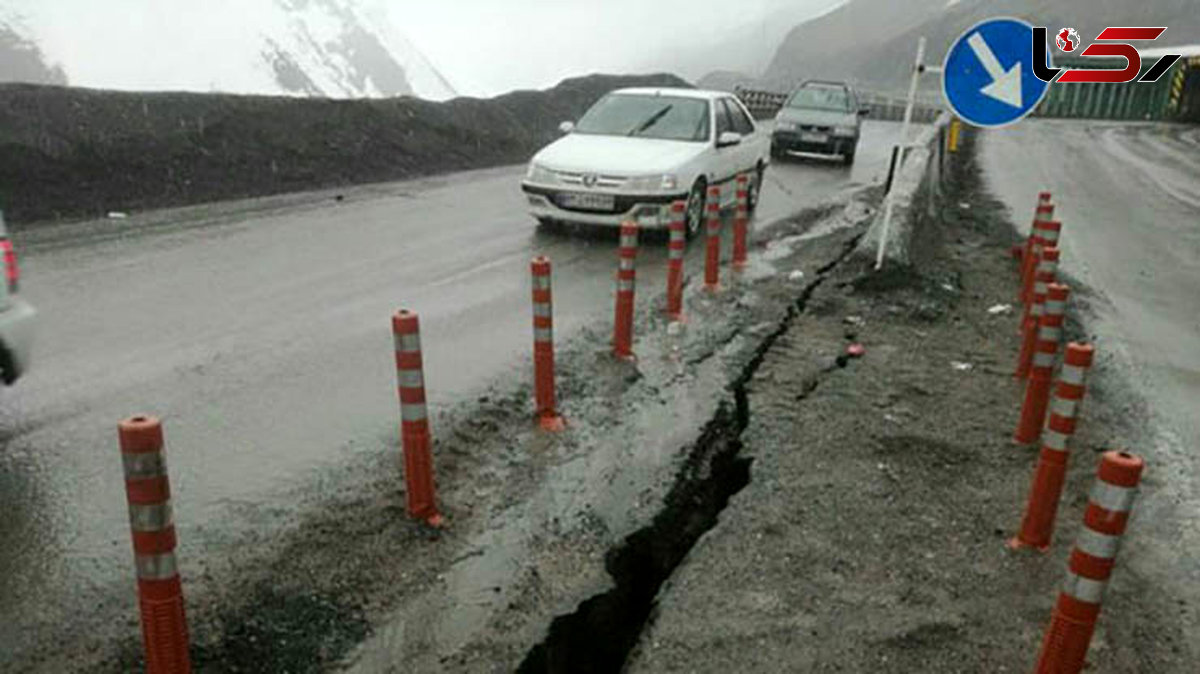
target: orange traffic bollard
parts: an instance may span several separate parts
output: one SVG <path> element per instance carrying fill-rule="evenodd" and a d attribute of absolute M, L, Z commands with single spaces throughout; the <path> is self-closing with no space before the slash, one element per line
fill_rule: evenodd
<path fill-rule="evenodd" d="M 638 241 L 638 227 L 635 223 L 627 221 L 621 224 L 619 251 L 619 266 L 617 274 L 617 282 L 613 346 L 615 355 L 619 358 L 631 360 L 634 356 L 632 349 L 634 311 L 635 307 L 635 282 L 636 278 L 635 263 Z"/>
<path fill-rule="evenodd" d="M 1066 578 L 1060 592 L 1040 650 L 1035 670 L 1036 674 L 1077 674 L 1083 670 L 1087 653 L 1101 609 L 1103 598 L 1128 521 L 1144 466 L 1142 458 L 1123 452 L 1106 452 L 1103 456 L 1084 517 L 1084 524 L 1070 556 Z"/>
<path fill-rule="evenodd" d="M 170 500 L 170 488 L 163 448 L 164 438 L 160 420 L 150 416 L 135 416 L 120 422 L 118 428 L 137 577 L 140 613 L 147 672 L 151 674 L 174 674 L 191 672 L 188 648 L 188 629 L 175 553 L 177 539 Z"/>
<path fill-rule="evenodd" d="M 682 299 L 683 285 L 684 260 L 686 245 L 686 201 L 677 201 L 672 204 L 670 212 L 667 275 L 667 306 L 666 313 L 671 320 L 680 321 L 683 317 L 683 304 Z"/>
<path fill-rule="evenodd" d="M 1057 249 L 1051 248 L 1033 252 L 1035 266 L 1037 272 L 1033 295 L 1030 302 L 1026 304 L 1021 323 L 1022 346 L 1015 375 L 1018 378 L 1027 378 L 1030 374 L 1036 343 L 1036 338 L 1048 286 L 1056 280 L 1059 257 Z"/>
<path fill-rule="evenodd" d="M 1060 284 L 1050 284 L 1039 324 L 1030 377 L 1027 386 L 1019 424 L 1014 439 L 1020 444 L 1029 444 L 1037 441 L 1045 419 L 1054 367 L 1061 337 L 1065 306 L 1069 293 L 1068 287 Z"/>
<path fill-rule="evenodd" d="M 406 484 L 407 509 L 411 518 L 423 520 L 431 526 L 442 526 L 443 519 L 437 508 L 432 462 L 430 426 L 428 422 L 418 314 L 402 309 L 392 317 L 401 415 L 401 434 Z"/>
<path fill-rule="evenodd" d="M 736 180 L 736 214 L 733 226 L 733 239 L 732 264 L 735 269 L 739 269 L 745 266 L 747 259 L 747 233 L 749 221 L 749 205 L 748 201 L 749 195 L 749 178 L 747 174 L 739 174 Z"/>
<path fill-rule="evenodd" d="M 531 262 L 533 321 L 535 401 L 540 428 L 549 431 L 561 431 L 564 427 L 563 419 L 556 410 L 555 369 L 551 283 L 551 261 L 546 256 L 537 256 Z"/>
<path fill-rule="evenodd" d="M 1047 191 L 1041 191 L 1038 196 L 1038 202 L 1035 208 L 1035 214 L 1030 231 L 1030 235 L 1026 237 L 1025 241 L 1022 247 L 1022 254 L 1018 257 L 1022 261 L 1022 265 L 1026 264 L 1032 247 L 1034 234 L 1036 235 L 1037 225 L 1043 218 L 1050 219 L 1053 213 L 1053 208 L 1051 198 L 1051 193 Z M 1024 265 L 1021 270 L 1024 271 Z"/>
<path fill-rule="evenodd" d="M 705 274 L 705 282 L 704 286 L 707 291 L 714 292 L 719 289 L 720 237 L 721 224 L 720 207 L 720 199 L 721 191 L 718 186 L 708 188 L 706 208 L 707 220 Z"/>
<path fill-rule="evenodd" d="M 1094 359 L 1094 347 L 1088 344 L 1072 343 L 1067 346 L 1046 425 L 1042 432 L 1042 445 L 1025 512 L 1019 533 L 1008 543 L 1011 548 L 1033 547 L 1045 551 L 1050 545 L 1065 478 L 1070 449 L 1069 444 L 1076 428 L 1078 414 L 1086 389 L 1086 374 Z"/>
<path fill-rule="evenodd" d="M 1034 233 L 1031 237 L 1031 260 L 1036 258 L 1037 254 L 1049 248 L 1057 248 L 1063 223 L 1050 219 L 1045 220 L 1034 222 Z M 1036 266 L 1031 262 L 1030 266 L 1026 268 L 1022 281 L 1022 294 L 1021 301 L 1025 302 L 1031 298 L 1033 284 L 1036 280 Z M 1054 206 L 1048 207 L 1052 212 Z"/>

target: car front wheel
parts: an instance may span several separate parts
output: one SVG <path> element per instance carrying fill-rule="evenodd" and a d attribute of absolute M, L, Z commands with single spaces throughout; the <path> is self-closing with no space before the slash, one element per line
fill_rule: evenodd
<path fill-rule="evenodd" d="M 705 204 L 706 186 L 703 180 L 698 180 L 693 187 L 689 195 L 686 208 L 686 229 L 687 237 L 691 238 L 699 234 L 703 221 Z"/>

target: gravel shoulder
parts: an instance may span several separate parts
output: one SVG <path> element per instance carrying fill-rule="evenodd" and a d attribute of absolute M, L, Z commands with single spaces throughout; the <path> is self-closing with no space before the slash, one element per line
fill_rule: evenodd
<path fill-rule="evenodd" d="M 659 594 L 656 607 L 626 672 L 828 671 L 921 672 L 1027 671 L 1032 666 L 1086 501 L 1100 450 L 1138 447 L 1149 437 L 1145 418 L 1113 357 L 1100 351 L 1074 450 L 1055 542 L 1047 554 L 1008 551 L 1004 544 L 1018 526 L 1037 452 L 1011 443 L 1022 392 L 1009 374 L 1017 356 L 1016 315 L 991 315 L 988 308 L 1011 302 L 1017 277 L 1007 250 L 1016 238 L 1002 208 L 985 190 L 973 161 L 967 161 L 953 176 L 941 225 L 917 233 L 923 247 L 917 275 L 911 271 L 864 277 L 862 268 L 844 265 L 813 294 L 801 315 L 767 352 L 762 366 L 746 387 L 750 420 L 743 434 L 741 455 L 752 461 L 750 482 L 720 515 L 720 523 L 699 542 Z M 1136 510 L 1089 656 L 1092 672 L 1194 672 L 1198 609 L 1155 580 L 1187 569 L 1164 568 L 1172 542 Z M 1085 340 L 1091 292 L 1078 285 L 1066 337 Z M 1143 486 L 1144 497 L 1163 489 L 1169 467 L 1150 464 Z M 866 355 L 839 367 L 834 360 L 852 340 L 866 345 Z M 1169 508 L 1155 510 L 1154 519 L 1180 517 Z"/>

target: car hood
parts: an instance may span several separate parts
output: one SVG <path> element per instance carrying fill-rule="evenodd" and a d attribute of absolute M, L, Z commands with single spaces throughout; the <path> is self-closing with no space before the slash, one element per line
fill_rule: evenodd
<path fill-rule="evenodd" d="M 786 122 L 798 124 L 824 126 L 855 126 L 859 120 L 854 112 L 841 112 L 802 108 L 783 108 L 776 117 L 776 122 Z"/>
<path fill-rule="evenodd" d="M 600 173 L 611 175 L 632 175 L 669 173 L 703 153 L 708 143 L 572 133 L 550 144 L 535 155 L 533 161 L 550 169 L 564 171 Z"/>

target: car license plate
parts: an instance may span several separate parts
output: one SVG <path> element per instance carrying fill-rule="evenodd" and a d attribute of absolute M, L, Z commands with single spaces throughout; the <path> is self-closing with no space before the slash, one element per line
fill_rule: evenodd
<path fill-rule="evenodd" d="M 573 208 L 603 211 L 613 210 L 615 207 L 615 197 L 610 195 L 583 193 L 565 193 L 558 196 L 558 202 L 560 206 L 567 208 Z"/>
<path fill-rule="evenodd" d="M 828 135 L 821 133 L 807 132 L 803 132 L 798 136 L 802 142 L 819 143 L 824 143 L 828 142 Z"/>

